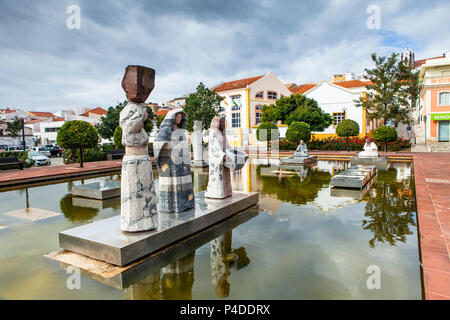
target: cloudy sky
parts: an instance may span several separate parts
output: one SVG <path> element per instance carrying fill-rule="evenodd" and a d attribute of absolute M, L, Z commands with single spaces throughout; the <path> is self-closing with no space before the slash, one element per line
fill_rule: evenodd
<path fill-rule="evenodd" d="M 168 0 L 164 1 L 112 0 L 92 1 L 84 0 L 0 0 L 0 108 L 13 107 L 38 111 L 55 111 L 75 106 L 86 107 L 100 106 L 107 107 L 125 99 L 120 83 L 125 67 L 133 63 L 156 69 L 156 85 L 148 101 L 161 103 L 194 90 L 200 80 L 210 87 L 221 82 L 273 72 L 284 82 L 302 83 L 330 79 L 332 74 L 350 71 L 358 73 L 371 66 L 370 53 L 385 55 L 393 51 L 402 52 L 409 46 L 416 54 L 416 59 L 438 56 L 450 49 L 450 2 L 445 0 L 438 1 L 394 0 L 379 1 L 349 0 L 294 0 L 286 1 L 256 0 L 241 1 L 203 0 Z M 67 28 L 66 23 L 71 14 L 66 12 L 70 5 L 80 6 L 81 28 L 73 30 Z M 367 21 L 371 15 L 366 12 L 370 4 L 380 7 L 381 29 L 368 29 Z"/>

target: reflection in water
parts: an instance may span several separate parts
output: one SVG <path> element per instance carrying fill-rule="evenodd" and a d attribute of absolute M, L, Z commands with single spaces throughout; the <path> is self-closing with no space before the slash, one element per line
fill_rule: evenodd
<path fill-rule="evenodd" d="M 178 260 L 178 261 L 171 263 L 161 269 L 162 274 L 161 285 L 162 298 L 166 300 L 192 300 L 192 289 L 194 281 L 194 273 L 195 251 Z"/>
<path fill-rule="evenodd" d="M 370 247 L 374 249 L 376 241 L 382 243 L 387 242 L 391 245 L 395 245 L 397 241 L 406 242 L 406 236 L 414 233 L 410 230 L 410 226 L 415 226 L 415 214 L 416 206 L 414 192 L 414 185 L 412 176 L 402 179 L 397 179 L 397 170 L 392 167 L 387 170 L 377 172 L 376 181 L 371 190 L 365 195 L 363 199 L 368 201 L 366 206 L 364 216 L 367 218 L 362 221 L 363 230 L 369 230 L 373 233 L 373 237 L 369 242 Z"/>
<path fill-rule="evenodd" d="M 215 292 L 218 298 L 228 297 L 230 292 L 230 283 L 227 281 L 230 274 L 230 268 L 233 266 L 238 270 L 247 266 L 250 262 L 244 247 L 241 247 L 232 251 L 232 231 L 225 232 L 226 233 L 211 241 L 211 274 L 212 282 L 215 287 Z"/>
<path fill-rule="evenodd" d="M 67 219 L 73 222 L 86 222 L 94 218 L 99 213 L 99 209 L 83 207 L 79 206 L 74 206 L 72 202 L 72 194 L 67 194 L 61 198 L 60 203 L 60 209 L 61 211 Z"/>
<path fill-rule="evenodd" d="M 157 269 L 152 271 L 143 278 L 125 289 L 125 297 L 129 300 L 158 300 L 162 299 L 167 300 L 192 300 L 192 290 L 194 282 L 194 273 L 195 251 L 178 260 L 167 265 L 161 269 Z"/>
<path fill-rule="evenodd" d="M 294 176 L 284 176 L 281 180 L 277 177 L 271 176 L 261 175 L 261 169 L 265 166 L 258 166 L 256 170 L 257 170 L 258 179 L 262 182 L 262 190 L 263 194 L 269 195 L 271 194 L 276 195 L 278 200 L 288 202 L 299 205 L 308 203 L 316 198 L 320 189 L 327 187 L 329 184 L 331 176 L 330 172 L 317 170 L 313 168 L 303 168 Z"/>
<path fill-rule="evenodd" d="M 125 289 L 125 298 L 128 300 L 161 300 L 160 285 L 160 270 L 158 269 L 147 274 L 144 278 Z"/>

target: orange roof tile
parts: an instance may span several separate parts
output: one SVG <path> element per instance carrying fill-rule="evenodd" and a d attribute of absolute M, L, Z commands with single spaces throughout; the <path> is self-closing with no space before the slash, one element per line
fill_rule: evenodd
<path fill-rule="evenodd" d="M 31 114 L 30 115 L 38 117 L 50 117 L 52 118 L 56 116 L 53 113 L 49 112 L 35 112 L 31 111 L 27 113 Z"/>
<path fill-rule="evenodd" d="M 1 108 L 0 113 L 15 113 L 16 111 L 17 110 L 6 109 L 2 109 Z"/>
<path fill-rule="evenodd" d="M 261 76 L 254 77 L 236 80 L 220 84 L 212 89 L 213 91 L 218 92 L 219 92 L 244 88 L 248 85 L 249 85 L 262 78 L 265 75 L 261 75 Z"/>
<path fill-rule="evenodd" d="M 371 81 L 352 80 L 348 80 L 350 81 L 344 81 L 334 82 L 335 85 L 338 85 L 345 88 L 350 88 L 365 87 L 365 86 L 373 84 Z"/>
<path fill-rule="evenodd" d="M 45 119 L 33 119 L 35 120 L 31 120 L 27 122 L 24 123 L 26 124 L 33 124 L 39 122 L 47 120 Z"/>
<path fill-rule="evenodd" d="M 51 120 L 54 122 L 61 121 L 65 121 L 65 119 L 64 118 L 56 117 L 55 117 Z"/>
<path fill-rule="evenodd" d="M 95 107 L 97 108 L 89 109 L 84 113 L 79 115 L 82 116 L 88 117 L 89 115 L 89 113 L 91 113 L 103 116 L 103 115 L 107 114 L 107 111 L 100 107 Z"/>
<path fill-rule="evenodd" d="M 305 84 L 301 85 L 287 88 L 294 94 L 302 94 L 308 91 L 317 85 L 318 84 Z"/>
<path fill-rule="evenodd" d="M 169 109 L 163 109 L 165 110 L 160 110 L 154 113 L 158 116 L 162 116 L 160 115 L 164 116 L 170 111 L 172 110 Z"/>

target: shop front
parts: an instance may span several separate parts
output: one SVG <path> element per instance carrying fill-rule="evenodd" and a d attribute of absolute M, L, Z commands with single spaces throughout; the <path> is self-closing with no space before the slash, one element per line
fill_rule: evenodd
<path fill-rule="evenodd" d="M 438 113 L 434 114 L 431 114 L 431 120 L 433 124 L 437 127 L 438 141 L 441 142 L 448 142 L 450 137 L 450 113 Z"/>

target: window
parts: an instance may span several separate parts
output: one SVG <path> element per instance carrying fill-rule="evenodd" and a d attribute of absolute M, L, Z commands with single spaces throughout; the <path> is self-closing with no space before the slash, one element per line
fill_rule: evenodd
<path fill-rule="evenodd" d="M 268 99 L 275 100 L 277 99 L 277 92 L 273 91 L 268 91 Z"/>
<path fill-rule="evenodd" d="M 241 106 L 241 99 L 240 101 L 241 96 L 239 95 L 235 95 L 237 96 L 231 96 L 232 102 L 232 111 L 239 110 L 240 110 Z"/>
<path fill-rule="evenodd" d="M 259 125 L 261 122 L 261 112 L 256 112 L 256 125 Z"/>
<path fill-rule="evenodd" d="M 439 94 L 439 105 L 450 105 L 450 92 L 442 92 L 440 93 Z"/>
<path fill-rule="evenodd" d="M 58 128 L 45 128 L 45 132 L 47 133 L 52 132 L 56 132 L 60 129 Z"/>
<path fill-rule="evenodd" d="M 346 116 L 345 112 L 339 112 L 331 114 L 333 115 L 333 125 L 336 126 L 342 121 L 345 120 Z"/>
<path fill-rule="evenodd" d="M 264 95 L 264 91 L 259 91 L 261 92 L 257 92 L 255 96 L 255 98 L 259 99 L 263 99 Z"/>
<path fill-rule="evenodd" d="M 260 110 L 261 112 L 262 108 L 262 105 L 256 105 L 255 108 L 256 110 Z"/>
<path fill-rule="evenodd" d="M 239 127 L 241 126 L 240 121 L 240 112 L 235 112 L 237 113 L 232 113 L 232 127 Z"/>

